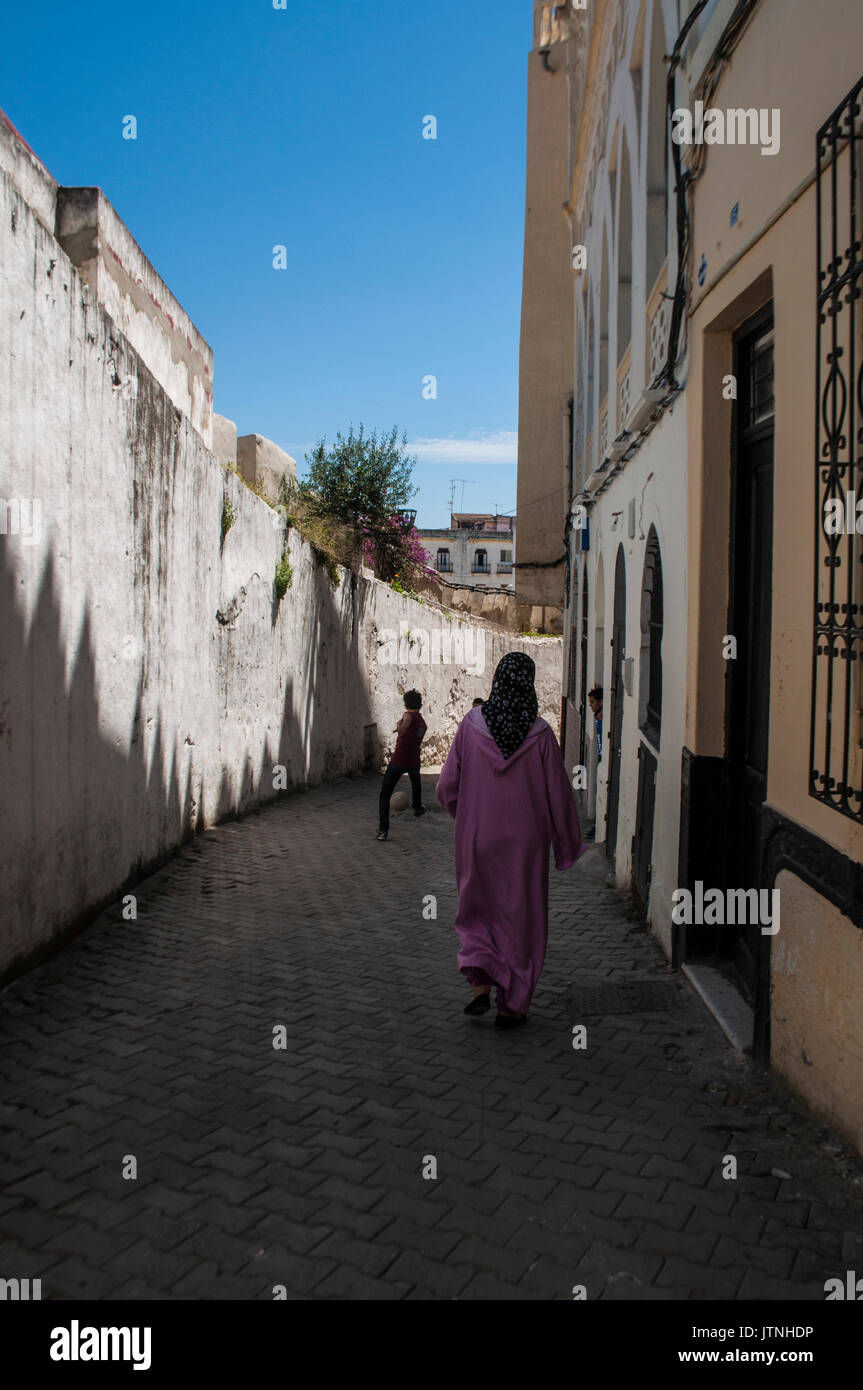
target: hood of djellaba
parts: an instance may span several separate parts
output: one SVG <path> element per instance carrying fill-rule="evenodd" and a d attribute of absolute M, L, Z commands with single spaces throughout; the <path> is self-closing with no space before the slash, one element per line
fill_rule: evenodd
<path fill-rule="evenodd" d="M 481 707 L 477 706 L 468 713 L 465 720 L 476 737 L 478 747 L 490 758 L 494 765 L 494 775 L 501 776 L 511 767 L 530 749 L 534 746 L 544 731 L 551 726 L 540 716 L 535 720 L 522 742 L 509 757 L 505 757 L 492 735 L 485 721 Z"/>

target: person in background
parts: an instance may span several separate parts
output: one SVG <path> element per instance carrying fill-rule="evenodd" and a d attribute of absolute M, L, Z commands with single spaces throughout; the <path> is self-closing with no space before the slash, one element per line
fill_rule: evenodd
<path fill-rule="evenodd" d="M 388 840 L 390 799 L 397 784 L 403 774 L 407 773 L 411 781 L 413 810 L 416 817 L 424 814 L 420 773 L 420 748 L 427 726 L 421 715 L 422 696 L 420 692 L 412 689 L 403 695 L 405 710 L 395 729 L 398 739 L 389 764 L 384 774 L 379 801 L 379 828 L 376 838 L 380 841 Z"/>
<path fill-rule="evenodd" d="M 484 702 L 483 697 L 476 697 L 472 703 L 472 707 L 475 708 L 481 706 Z"/>
<path fill-rule="evenodd" d="M 603 692 L 603 688 L 597 684 L 588 694 L 588 701 L 595 720 L 597 757 L 597 761 L 601 761 L 602 753 Z"/>
<path fill-rule="evenodd" d="M 548 927 L 549 849 L 553 847 L 556 867 L 561 871 L 572 866 L 584 851 L 577 810 L 560 747 L 551 726 L 538 715 L 534 661 L 524 653 L 508 653 L 497 666 L 489 699 L 479 708 L 472 708 L 461 722 L 437 784 L 437 798 L 455 819 L 455 864 L 458 894 L 455 928 L 460 940 L 458 967 L 474 989 L 474 997 L 464 1010 L 469 1015 L 485 1014 L 490 1007 L 490 988 L 496 985 L 497 1027 L 511 1028 L 524 1023 L 545 957 Z"/>

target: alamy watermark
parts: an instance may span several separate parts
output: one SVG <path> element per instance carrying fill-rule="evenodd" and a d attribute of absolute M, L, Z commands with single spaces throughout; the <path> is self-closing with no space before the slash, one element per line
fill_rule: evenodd
<path fill-rule="evenodd" d="M 693 891 L 681 887 L 672 892 L 672 922 L 676 925 L 760 925 L 762 935 L 776 935 L 780 927 L 780 892 L 776 889 L 729 889 L 709 888 L 705 891 L 703 881 L 697 880 Z"/>
<path fill-rule="evenodd" d="M 41 1278 L 37 1279 L 0 1278 L 0 1301 L 41 1301 Z"/>
<path fill-rule="evenodd" d="M 696 101 L 692 112 L 687 108 L 677 108 L 672 115 L 672 139 L 676 145 L 708 145 L 725 144 L 730 145 L 761 144 L 761 155 L 775 156 L 780 150 L 780 108 L 731 108 L 726 111 L 710 107 L 705 109 L 703 101 Z"/>
<path fill-rule="evenodd" d="M 37 545 L 41 539 L 42 531 L 42 502 L 40 498 L 11 498 L 7 500 L 0 497 L 0 535 L 11 535 L 20 536 L 24 545 Z"/>
<path fill-rule="evenodd" d="M 825 1301 L 863 1301 L 863 1277 L 858 1278 L 855 1271 L 848 1270 L 845 1274 L 845 1278 L 836 1277 L 828 1278 L 824 1284 Z"/>
<path fill-rule="evenodd" d="M 118 1361 L 131 1362 L 135 1371 L 149 1369 L 151 1365 L 151 1331 L 149 1327 L 81 1326 L 77 1319 L 73 1319 L 70 1326 L 56 1326 L 51 1333 L 50 1358 L 55 1361 Z"/>
<path fill-rule="evenodd" d="M 827 536 L 858 534 L 863 536 L 863 495 L 859 498 L 854 490 L 849 490 L 845 498 L 830 498 L 824 501 L 824 531 Z"/>
<path fill-rule="evenodd" d="M 398 632 L 389 628 L 380 629 L 378 659 L 383 665 L 453 665 L 465 668 L 472 674 L 481 675 L 485 669 L 485 630 L 454 624 L 444 624 L 430 631 L 423 627 L 411 628 L 406 620 L 401 620 Z"/>

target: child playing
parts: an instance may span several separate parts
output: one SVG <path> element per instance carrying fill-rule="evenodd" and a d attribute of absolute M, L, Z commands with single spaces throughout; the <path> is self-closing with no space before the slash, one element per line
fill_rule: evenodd
<path fill-rule="evenodd" d="M 408 773 L 411 783 L 414 816 L 426 814 L 423 806 L 420 773 L 420 746 L 427 727 L 420 713 L 422 697 L 419 691 L 413 690 L 404 693 L 405 712 L 396 727 L 398 738 L 391 760 L 384 775 L 380 794 L 379 809 L 379 829 L 376 839 L 383 841 L 388 840 L 390 798 L 403 773 Z"/>

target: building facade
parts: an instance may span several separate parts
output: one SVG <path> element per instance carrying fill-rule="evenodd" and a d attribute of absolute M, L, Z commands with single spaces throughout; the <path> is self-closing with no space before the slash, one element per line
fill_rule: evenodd
<path fill-rule="evenodd" d="M 566 537 L 572 451 L 573 335 L 564 307 L 572 301 L 569 226 L 561 213 L 569 177 L 568 87 L 566 76 L 550 81 L 548 49 L 553 39 L 559 45 L 567 27 L 549 5 L 535 8 L 535 44 L 528 58 L 527 161 L 519 380 L 518 482 L 517 509 L 520 526 L 520 553 L 515 587 L 533 602 L 563 607 L 567 576 Z"/>
<path fill-rule="evenodd" d="M 466 587 L 482 587 L 509 590 L 513 588 L 516 518 L 499 515 L 452 513 L 450 527 L 446 529 L 417 529 L 420 540 L 426 552 L 428 564 L 443 582 Z"/>
<path fill-rule="evenodd" d="M 860 247 L 863 11 L 850 0 L 816 8 L 796 0 L 608 0 L 602 5 L 535 5 L 535 50 L 544 80 L 565 90 L 569 167 L 556 199 L 568 222 L 569 301 L 558 305 L 573 342 L 572 486 L 569 497 L 565 748 L 570 766 L 583 768 L 588 810 L 622 885 L 631 886 L 671 963 L 685 970 L 732 1036 L 782 1075 L 863 1149 L 863 504 L 863 326 Z M 603 748 L 598 762 L 587 691 L 603 685 Z M 536 108 L 558 120 L 561 100 L 544 97 Z"/>

